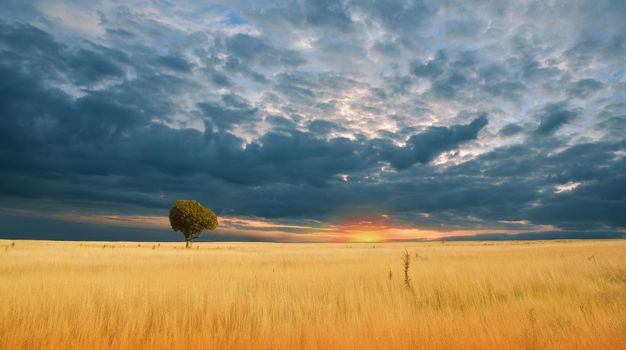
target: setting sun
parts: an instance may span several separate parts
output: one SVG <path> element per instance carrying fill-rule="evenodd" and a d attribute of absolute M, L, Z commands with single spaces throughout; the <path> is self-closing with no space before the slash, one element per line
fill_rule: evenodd
<path fill-rule="evenodd" d="M 372 231 L 357 231 L 359 230 L 352 232 L 349 239 L 352 242 L 361 242 L 365 243 L 372 242 L 378 242 L 383 240 L 383 237 L 376 232 Z"/>
<path fill-rule="evenodd" d="M 355 242 L 378 242 L 388 240 L 390 237 L 386 234 L 391 227 L 391 224 L 387 215 L 381 214 L 360 214 L 356 215 L 351 215 L 348 219 L 340 220 L 338 225 L 336 225 L 336 230 L 340 241 Z"/>

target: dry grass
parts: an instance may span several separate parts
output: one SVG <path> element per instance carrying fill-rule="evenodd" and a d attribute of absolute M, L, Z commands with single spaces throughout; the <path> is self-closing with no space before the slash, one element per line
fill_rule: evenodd
<path fill-rule="evenodd" d="M 626 241 L 600 241 L 492 243 L 317 244 L 204 243 L 191 250 L 180 249 L 184 244 L 91 243 L 27 242 L 0 241 L 0 349 L 14 349 L 338 349 L 624 349 L 626 342 Z M 404 284 L 404 249 L 410 254 L 410 289 Z"/>

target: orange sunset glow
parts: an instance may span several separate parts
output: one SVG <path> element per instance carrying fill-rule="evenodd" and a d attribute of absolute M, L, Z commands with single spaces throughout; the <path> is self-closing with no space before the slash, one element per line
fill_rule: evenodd
<path fill-rule="evenodd" d="M 526 232 L 530 229 L 537 232 L 559 231 L 559 228 L 551 225 L 528 225 L 527 221 L 505 222 L 515 227 L 511 228 L 493 227 L 494 228 L 472 229 L 440 230 L 408 224 L 393 218 L 387 214 L 380 214 L 369 212 L 347 214 L 330 222 L 313 222 L 306 224 L 293 224 L 257 218 L 226 216 L 220 217 L 220 226 L 214 234 L 224 237 L 239 237 L 262 241 L 297 242 L 344 242 L 363 243 L 410 240 L 434 240 L 449 237 L 461 237 L 492 233 L 513 234 Z M 66 213 L 55 214 L 37 211 L 12 210 L 5 212 L 24 217 L 39 217 L 78 223 L 85 223 L 111 227 L 123 227 L 156 230 L 170 230 L 168 219 L 162 216 L 122 215 L 93 215 Z"/>
<path fill-rule="evenodd" d="M 381 215 L 375 216 L 371 215 L 369 216 L 358 216 L 340 222 L 335 226 L 333 227 L 335 232 L 341 241 L 356 242 L 376 242 L 388 240 L 390 237 L 390 233 L 393 229 L 392 225 L 387 215 Z"/>

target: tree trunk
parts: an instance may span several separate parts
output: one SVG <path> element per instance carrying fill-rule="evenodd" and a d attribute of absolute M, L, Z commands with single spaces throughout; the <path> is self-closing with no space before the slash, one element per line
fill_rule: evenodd
<path fill-rule="evenodd" d="M 190 248 L 191 246 L 191 238 L 187 237 L 186 240 L 186 248 Z"/>

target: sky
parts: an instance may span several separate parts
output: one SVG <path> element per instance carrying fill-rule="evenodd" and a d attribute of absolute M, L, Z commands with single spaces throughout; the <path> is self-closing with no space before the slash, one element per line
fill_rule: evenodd
<path fill-rule="evenodd" d="M 44 1 L 4 0 L 0 10 L 0 238 L 99 240 L 180 240 L 183 236 L 170 230 L 167 213 L 176 199 L 196 199 L 219 216 L 220 227 L 201 239 L 219 241 L 341 242 L 416 240 L 601 238 L 626 237 L 626 1 L 401 1 L 379 0 L 349 1 L 166 1 Z"/>

